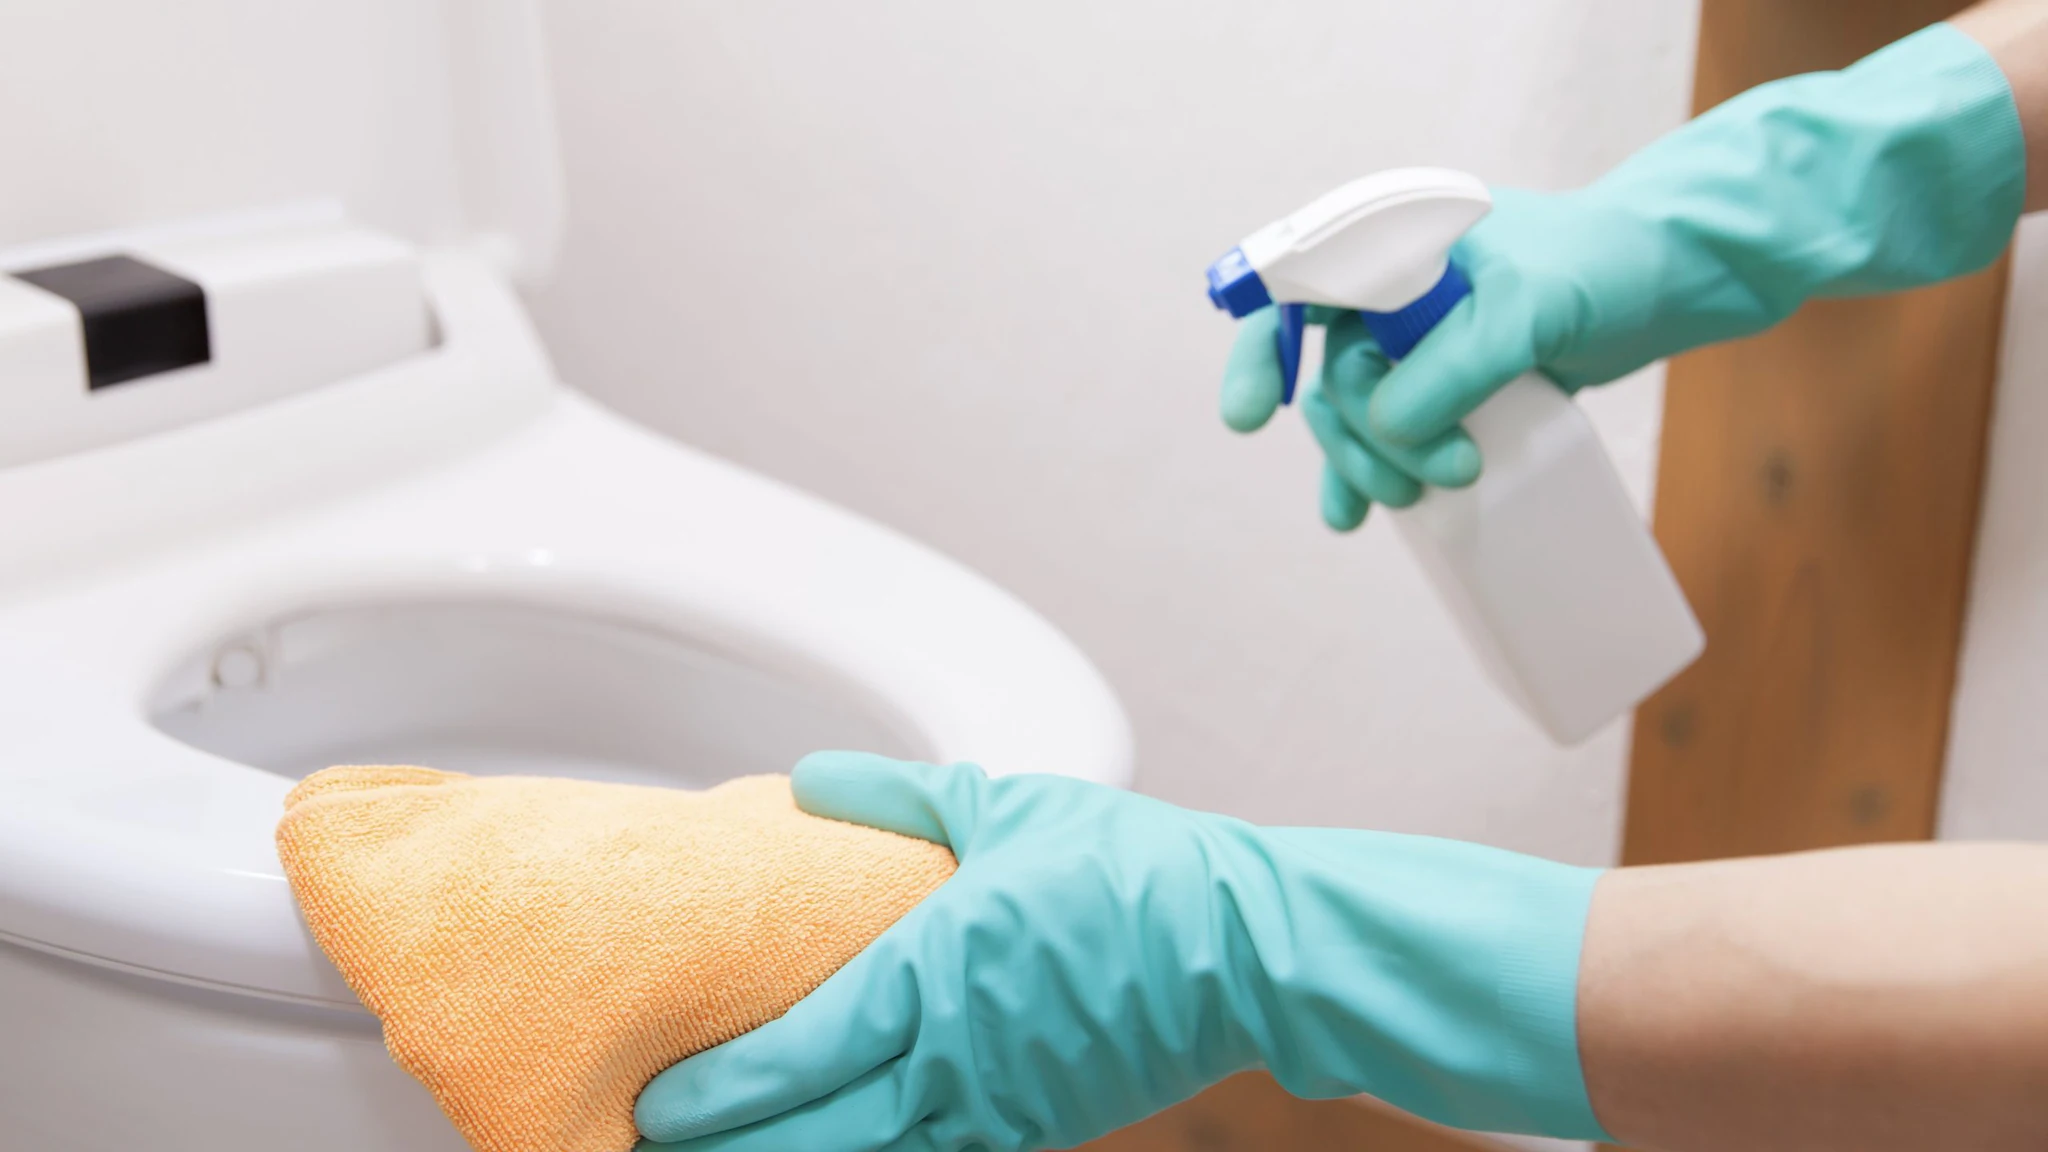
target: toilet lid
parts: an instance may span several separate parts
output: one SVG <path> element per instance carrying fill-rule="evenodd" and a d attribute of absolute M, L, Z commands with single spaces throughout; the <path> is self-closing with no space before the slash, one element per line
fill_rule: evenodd
<path fill-rule="evenodd" d="M 953 562 L 819 501 L 660 439 L 563 392 L 545 389 L 526 420 L 452 464 L 423 469 L 282 515 L 211 526 L 185 546 L 99 564 L 94 575 L 41 573 L 65 592 L 0 591 L 0 801 L 0 936 L 98 963 L 260 995 L 351 1007 L 355 1000 L 306 934 L 276 861 L 271 837 L 290 780 L 200 752 L 160 734 L 144 717 L 165 670 L 241 627 L 325 602 L 440 597 L 529 598 L 555 606 L 631 604 L 634 617 L 660 616 L 680 631 L 862 685 L 945 758 L 975 759 L 995 771 L 1050 770 L 1123 785 L 1131 752 L 1125 719 L 1103 679 L 1062 635 L 1011 597 Z M 284 455 L 333 435 L 350 386 L 279 405 L 245 433 Z M 173 451 L 183 431 L 130 448 Z M 0 474 L 0 516 L 9 512 L 9 477 Z M 134 484 L 101 484 L 110 501 Z M 205 425 L 189 434 L 219 450 Z"/>
<path fill-rule="evenodd" d="M 357 222 L 423 245 L 462 242 L 491 253 L 500 270 L 523 282 L 544 278 L 558 247 L 566 203 L 546 61 L 546 31 L 538 0 L 350 0 L 346 3 L 284 5 L 265 0 L 209 4 L 47 5 L 0 43 L 0 61 L 13 91 L 37 96 L 0 102 L 0 139 L 7 141 L 10 179 L 0 186 L 0 249 L 67 234 L 95 233 L 305 201 L 340 201 Z"/>

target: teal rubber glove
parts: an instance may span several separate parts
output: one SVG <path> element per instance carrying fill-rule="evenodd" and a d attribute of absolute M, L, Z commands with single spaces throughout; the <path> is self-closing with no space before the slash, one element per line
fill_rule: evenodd
<path fill-rule="evenodd" d="M 784 1017 L 663 1072 L 640 1095 L 635 1119 L 653 1147 L 726 1152 L 1066 1148 L 1138 1120 L 1240 1070 L 1265 1067 L 1293 1094 L 1321 1099 L 1365 1092 L 1439 1122 L 1477 1129 L 1603 1139 L 1584 1092 L 1576 1040 L 1576 972 L 1595 872 L 1453 841 L 1333 829 L 1265 829 L 1096 785 L 1048 775 L 988 779 L 977 767 L 909 764 L 853 752 L 810 756 L 793 773 L 796 801 L 806 811 L 951 845 L 958 873 Z"/>
<path fill-rule="evenodd" d="M 1503 385 L 1534 367 L 1567 391 L 1615 379 L 1681 350 L 1765 331 L 1810 298 L 1880 293 L 1930 284 L 1985 267 L 2006 247 L 2024 200 L 2024 141 L 2008 83 L 1981 45 L 1948 25 L 1934 25 L 1842 71 L 1793 77 L 1745 92 L 1655 142 L 1587 188 L 1559 195 L 1499 189 L 1495 207 L 1455 251 L 1474 291 L 1399 365 L 1389 365 L 1354 314 L 1323 311 L 1310 318 L 1326 324 L 1325 365 L 1301 407 L 1327 458 L 1321 509 L 1333 529 L 1355 529 L 1373 501 L 1400 508 L 1420 497 L 1422 483 L 1455 487 L 1476 479 L 1480 461 L 1455 424 Z M 1270 309 L 1246 319 L 1225 373 L 1222 418 L 1240 432 L 1261 428 L 1280 404 L 1280 377 Z"/>

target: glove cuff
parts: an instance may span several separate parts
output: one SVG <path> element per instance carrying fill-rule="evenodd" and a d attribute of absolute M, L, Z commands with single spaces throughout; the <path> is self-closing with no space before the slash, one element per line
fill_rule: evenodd
<path fill-rule="evenodd" d="M 1922 286 L 1978 270 L 1995 259 L 2011 239 L 2025 199 L 2025 141 L 2009 84 L 1984 47 L 1952 26 L 1937 23 L 1840 71 L 1811 73 L 1767 83 L 1739 94 L 1643 149 L 1584 191 L 1594 199 L 1649 225 L 1695 259 L 1672 264 L 1683 273 L 1647 292 L 1663 309 L 1687 316 L 1686 332 L 1667 352 L 1760 331 L 1787 316 L 1808 297 L 1874 294 Z"/>
<path fill-rule="evenodd" d="M 1937 23 L 1872 54 L 1847 69 L 1843 76 L 1858 88 L 1919 93 L 1919 101 L 1899 100 L 1901 113 L 1918 106 L 1927 124 L 1924 140 L 1907 130 L 1895 158 L 1928 173 L 1926 199 L 1929 212 L 1949 226 L 1953 240 L 1941 247 L 1940 261 L 1921 268 L 1916 278 L 1925 282 L 1973 272 L 1991 263 L 2006 247 L 2023 211 L 2026 187 L 2025 136 L 2009 81 L 1984 45 L 1947 23 Z"/>
<path fill-rule="evenodd" d="M 1497 996 L 1501 1015 L 1505 1072 L 1524 1115 L 1512 1129 L 1571 1139 L 1612 1140 L 1593 1113 L 1583 1075 L 1577 1024 L 1577 997 L 1582 948 L 1594 887 L 1603 871 L 1530 860 L 1518 878 L 1512 908 L 1519 923 L 1509 926 L 1497 960 Z"/>
<path fill-rule="evenodd" d="M 1230 1016 L 1248 1026 L 1262 1062 L 1297 1096 L 1316 1098 L 1366 1093 L 1439 1123 L 1475 1130 L 1605 1140 L 1587 1097 L 1578 1049 L 1577 986 L 1581 948 L 1595 884 L 1603 873 L 1477 845 L 1426 837 L 1320 829 L 1245 829 L 1242 844 L 1259 858 L 1231 871 L 1232 955 L 1257 961 L 1238 968 Z"/>

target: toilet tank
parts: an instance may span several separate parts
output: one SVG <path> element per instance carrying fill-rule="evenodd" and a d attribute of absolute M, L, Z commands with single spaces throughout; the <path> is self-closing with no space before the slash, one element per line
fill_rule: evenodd
<path fill-rule="evenodd" d="M 17 5 L 0 40 L 0 148 L 11 176 L 0 188 L 0 470 L 170 430 L 380 369 L 426 351 L 434 334 L 417 254 L 456 249 L 480 256 L 505 279 L 533 283 L 552 264 L 563 212 L 540 24 L 534 4 L 513 0 L 251 0 L 168 5 L 141 0 L 96 0 L 91 4 Z"/>
<path fill-rule="evenodd" d="M 564 211 L 540 15 L 532 0 L 93 0 L 87 3 L 13 4 L 0 37 L 0 146 L 9 175 L 0 185 L 0 522 L 19 546 L 0 556 L 0 597 L 130 552 L 174 544 L 215 526 L 428 465 L 533 418 L 556 388 L 553 370 L 511 288 L 541 281 L 555 257 Z M 146 356 L 91 364 L 92 266 L 111 255 L 147 266 L 115 270 L 116 289 L 186 325 Z"/>

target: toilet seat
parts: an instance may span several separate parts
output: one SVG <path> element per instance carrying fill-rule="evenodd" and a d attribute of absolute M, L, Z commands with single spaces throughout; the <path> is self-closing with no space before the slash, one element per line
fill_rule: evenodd
<path fill-rule="evenodd" d="M 0 938 L 91 962 L 266 997 L 355 1009 L 355 999 L 305 933 L 275 859 L 271 833 L 292 780 L 195 750 L 150 725 L 149 700 L 169 667 L 239 627 L 311 606 L 438 598 L 487 599 L 616 616 L 746 653 L 788 675 L 862 687 L 938 759 L 974 759 L 994 771 L 1047 770 L 1120 785 L 1129 780 L 1129 733 L 1100 673 L 1052 627 L 994 585 L 917 544 L 806 495 L 654 436 L 555 386 L 513 300 L 481 266 L 444 254 L 428 274 L 445 341 L 431 379 L 392 371 L 135 444 L 0 473 L 0 522 L 22 524 L 39 546 L 0 573 Z M 243 492 L 221 455 L 250 462 Z M 164 467 L 196 453 L 210 460 L 203 470 Z"/>

